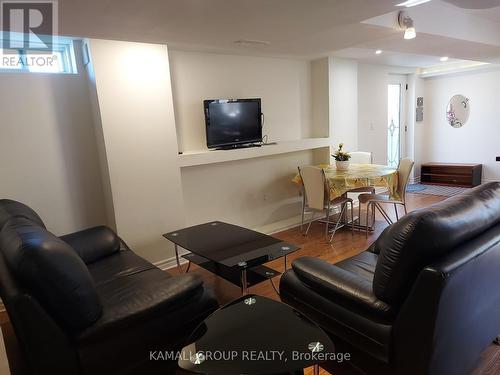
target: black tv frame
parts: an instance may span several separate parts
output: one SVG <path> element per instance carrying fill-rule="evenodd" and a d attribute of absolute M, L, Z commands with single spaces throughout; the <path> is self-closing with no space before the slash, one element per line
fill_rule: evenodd
<path fill-rule="evenodd" d="M 245 99 L 208 99 L 203 101 L 204 107 L 206 138 L 207 147 L 210 149 L 232 149 L 236 148 L 257 147 L 261 146 L 262 140 L 263 116 L 261 105 L 261 98 L 247 98 Z M 209 108 L 209 104 L 214 102 L 221 103 L 232 103 L 251 102 L 255 102 L 258 104 L 259 120 L 260 138 L 249 140 L 244 140 L 236 142 L 232 142 L 217 144 L 208 144 L 208 126 L 210 126 Z"/>

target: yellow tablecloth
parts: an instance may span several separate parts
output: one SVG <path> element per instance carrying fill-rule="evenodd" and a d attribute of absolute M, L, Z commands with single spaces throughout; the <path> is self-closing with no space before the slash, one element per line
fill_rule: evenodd
<path fill-rule="evenodd" d="M 371 164 L 350 164 L 349 169 L 344 171 L 337 170 L 335 165 L 329 165 L 323 164 L 317 166 L 325 170 L 325 175 L 329 182 L 330 188 L 330 195 L 331 199 L 341 196 L 350 190 L 355 188 L 371 186 L 387 188 L 391 196 L 397 195 L 396 191 L 398 186 L 397 169 L 388 166 Z M 291 180 L 298 185 L 302 184 L 299 173 Z"/>

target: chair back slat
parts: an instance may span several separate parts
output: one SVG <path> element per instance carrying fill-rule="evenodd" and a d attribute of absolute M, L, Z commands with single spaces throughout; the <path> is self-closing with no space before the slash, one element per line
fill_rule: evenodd
<path fill-rule="evenodd" d="M 400 160 L 398 167 L 398 183 L 397 192 L 399 196 L 404 203 L 405 197 L 407 186 L 412 169 L 414 164 L 413 160 L 408 158 L 404 158 Z"/>
<path fill-rule="evenodd" d="M 300 176 L 302 180 L 305 192 L 308 207 L 312 209 L 319 210 L 323 210 L 325 206 L 325 199 L 326 195 L 325 191 L 326 183 L 325 175 L 323 169 L 317 167 L 311 166 L 298 167 Z"/>
<path fill-rule="evenodd" d="M 357 152 L 348 152 L 351 157 L 350 162 L 354 164 L 372 164 L 372 154 L 373 153 L 369 152 L 355 151 Z"/>

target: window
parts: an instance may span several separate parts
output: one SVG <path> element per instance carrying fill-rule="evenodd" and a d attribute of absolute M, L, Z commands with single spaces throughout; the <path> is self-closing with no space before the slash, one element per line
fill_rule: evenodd
<path fill-rule="evenodd" d="M 58 73 L 77 74 L 74 57 L 73 44 L 71 40 L 52 45 L 53 52 L 49 53 L 40 50 L 32 49 L 28 50 L 20 49 L 0 49 L 0 71 L 18 71 L 36 73 Z"/>

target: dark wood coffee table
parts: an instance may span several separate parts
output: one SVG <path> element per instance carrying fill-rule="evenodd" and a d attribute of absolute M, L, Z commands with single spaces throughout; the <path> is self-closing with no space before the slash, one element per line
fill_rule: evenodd
<path fill-rule="evenodd" d="M 285 270 L 287 266 L 287 255 L 299 249 L 296 245 L 283 242 L 279 239 L 248 229 L 219 221 L 215 221 L 163 234 L 166 239 L 174 243 L 177 264 L 179 271 L 183 272 L 181 267 L 178 248 L 181 247 L 191 252 L 181 256 L 189 261 L 187 272 L 191 262 L 215 274 L 240 287 L 243 295 L 247 293 L 248 287 L 255 285 L 266 280 L 270 280 L 281 273 L 264 265 L 264 264 L 275 259 L 284 258 Z"/>

